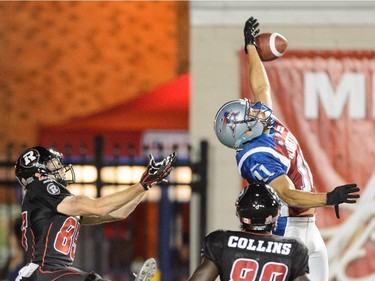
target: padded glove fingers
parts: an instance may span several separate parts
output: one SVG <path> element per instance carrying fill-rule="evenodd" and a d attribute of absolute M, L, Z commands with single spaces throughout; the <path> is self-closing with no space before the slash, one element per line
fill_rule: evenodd
<path fill-rule="evenodd" d="M 244 50 L 247 54 L 247 45 L 251 44 L 256 46 L 256 44 L 255 37 L 260 33 L 259 24 L 256 18 L 250 17 L 246 22 L 244 28 Z"/>
<path fill-rule="evenodd" d="M 360 198 L 360 194 L 356 193 L 360 191 L 356 184 L 345 184 L 347 185 L 338 186 L 333 190 L 332 191 L 327 193 L 327 199 L 326 204 L 329 205 L 335 205 L 335 213 L 337 218 L 340 218 L 339 211 L 339 204 L 343 203 L 347 203 L 351 204 L 356 203 L 356 199 Z"/>
<path fill-rule="evenodd" d="M 145 190 L 148 190 L 153 186 L 163 181 L 167 181 L 166 178 L 170 173 L 173 168 L 172 165 L 175 162 L 176 158 L 176 153 L 174 152 L 160 162 L 155 162 L 155 160 L 152 154 L 150 154 L 150 160 L 148 165 L 146 169 L 141 178 L 140 182 Z"/>

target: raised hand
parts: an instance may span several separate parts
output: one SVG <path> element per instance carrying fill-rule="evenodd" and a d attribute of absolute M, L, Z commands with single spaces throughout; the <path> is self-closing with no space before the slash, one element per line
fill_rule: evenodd
<path fill-rule="evenodd" d="M 256 44 L 255 37 L 259 34 L 260 30 L 258 27 L 259 27 L 259 24 L 256 18 L 250 17 L 246 22 L 244 28 L 244 50 L 247 54 L 247 45 L 251 44 L 256 46 Z"/>
<path fill-rule="evenodd" d="M 141 185 L 142 185 L 145 190 L 148 190 L 153 186 L 163 181 L 167 181 L 166 178 L 170 173 L 173 168 L 172 165 L 175 162 L 176 158 L 176 153 L 174 152 L 167 157 L 161 161 L 159 162 L 155 162 L 155 160 L 152 154 L 150 154 L 150 160 L 145 172 L 143 174 L 140 180 Z"/>

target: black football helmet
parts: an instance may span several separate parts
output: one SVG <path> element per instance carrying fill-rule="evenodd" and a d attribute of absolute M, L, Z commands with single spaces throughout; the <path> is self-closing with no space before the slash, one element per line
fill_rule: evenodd
<path fill-rule="evenodd" d="M 275 225 L 277 219 L 279 215 L 280 202 L 278 197 L 271 187 L 262 183 L 252 183 L 241 191 L 236 202 L 236 212 L 241 224 L 241 229 L 248 231 L 271 231 Z"/>
<path fill-rule="evenodd" d="M 69 184 L 75 182 L 75 174 L 72 165 L 64 165 L 62 162 L 63 155 L 60 153 L 52 149 L 38 146 L 27 149 L 23 152 L 18 159 L 15 166 L 15 173 L 16 177 L 23 187 L 27 188 L 28 184 L 35 180 L 35 173 L 39 173 L 50 178 L 55 180 L 66 187 Z"/>

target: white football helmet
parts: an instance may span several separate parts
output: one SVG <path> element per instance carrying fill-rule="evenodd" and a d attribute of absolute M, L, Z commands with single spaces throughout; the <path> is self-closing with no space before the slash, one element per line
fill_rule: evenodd
<path fill-rule="evenodd" d="M 261 102 L 253 103 L 246 98 L 244 99 L 239 99 L 230 101 L 224 104 L 218 111 L 214 120 L 214 127 L 216 135 L 220 142 L 226 146 L 237 150 L 242 149 L 248 142 L 264 133 L 264 131 L 272 127 L 274 123 L 274 118 L 272 114 L 272 110 L 262 103 Z"/>

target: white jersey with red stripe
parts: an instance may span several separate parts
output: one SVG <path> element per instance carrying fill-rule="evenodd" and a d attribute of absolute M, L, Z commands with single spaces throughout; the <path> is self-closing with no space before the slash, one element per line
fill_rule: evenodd
<path fill-rule="evenodd" d="M 293 183 L 296 189 L 309 192 L 315 192 L 312 175 L 309 167 L 304 158 L 302 151 L 298 142 L 294 135 L 289 131 L 287 127 L 275 118 L 275 124 L 268 134 L 263 134 L 247 143 L 242 150 L 237 151 L 236 156 L 238 169 L 241 176 L 250 183 L 255 182 L 260 182 L 269 183 L 276 178 L 283 175 L 287 175 Z M 307 209 L 301 208 L 289 207 L 284 204 L 281 210 L 281 217 L 286 216 L 297 216 L 306 211 Z"/>

